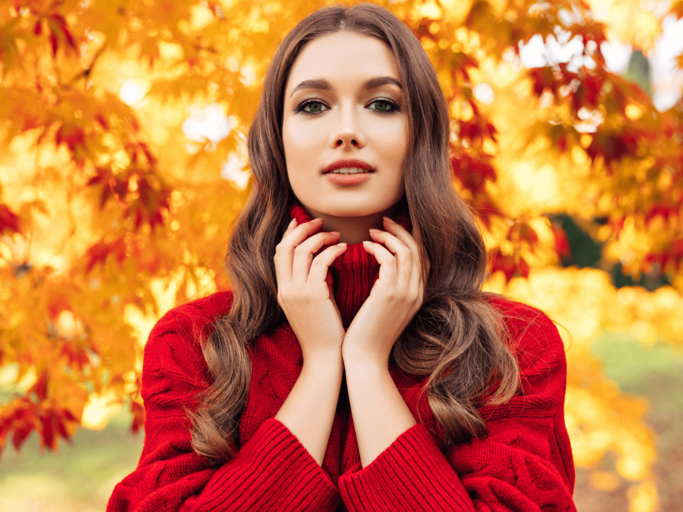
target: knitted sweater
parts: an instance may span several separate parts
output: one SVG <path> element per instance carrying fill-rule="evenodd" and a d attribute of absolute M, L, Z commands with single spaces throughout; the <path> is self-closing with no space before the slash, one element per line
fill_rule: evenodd
<path fill-rule="evenodd" d="M 511 347 L 520 364 L 522 386 L 516 396 L 505 404 L 478 409 L 487 424 L 489 436 L 441 449 L 445 433 L 432 414 L 426 396 L 417 397 L 427 377 L 404 374 L 392 360 L 389 367 L 392 378 L 417 422 L 400 436 L 366 467 L 362 467 L 344 379 L 322 467 L 318 464 L 294 434 L 275 417 L 300 375 L 303 363 L 301 348 L 289 324 L 285 323 L 258 337 L 248 349 L 252 370 L 249 392 L 239 423 L 239 450 L 234 458 L 217 467 L 195 453 L 191 446 L 190 425 L 184 409 L 199 405 L 193 395 L 209 386 L 211 379 L 196 336 L 199 329 L 230 310 L 233 298 L 232 291 L 221 291 L 170 310 L 153 328 L 144 350 L 142 393 L 146 413 L 144 446 L 136 469 L 115 487 L 106 512 L 213 511 L 482 511 L 576 511 L 572 498 L 575 476 L 572 454 L 563 414 L 566 383 L 566 361 L 563 344 L 554 323 L 538 309 L 505 299 L 492 299 L 492 304 L 504 312 L 513 341 Z M 345 329 L 369 294 L 379 272 L 378 262 L 358 244 L 353 244 L 330 266 L 334 281 L 334 294 Z M 300 223 L 312 219 L 302 207 L 293 204 L 289 215 Z M 400 212 L 392 218 L 411 232 L 412 226 L 405 212 Z"/>

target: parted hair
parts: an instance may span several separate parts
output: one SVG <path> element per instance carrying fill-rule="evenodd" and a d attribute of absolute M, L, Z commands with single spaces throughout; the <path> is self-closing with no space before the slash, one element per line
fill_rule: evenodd
<path fill-rule="evenodd" d="M 267 70 L 260 101 L 248 134 L 248 152 L 253 181 L 248 200 L 231 230 L 225 262 L 234 298 L 229 313 L 215 319 L 202 342 L 202 350 L 214 383 L 198 395 L 198 408 L 188 412 L 192 421 L 192 445 L 195 452 L 218 464 L 228 461 L 238 451 L 239 421 L 248 393 L 252 368 L 247 349 L 256 338 L 287 320 L 278 302 L 274 254 L 289 222 L 288 208 L 297 200 L 288 181 L 282 134 L 284 92 L 289 73 L 302 48 L 316 38 L 343 30 L 380 39 L 391 49 L 398 65 L 409 123 L 409 142 L 404 171 L 406 203 L 413 228 L 412 234 L 419 248 L 425 291 L 423 305 L 394 344 L 390 357 L 405 373 L 428 377 L 422 389 L 436 420 L 446 432 L 445 447 L 488 433 L 478 409 L 483 404 L 501 404 L 513 397 L 520 383 L 518 365 L 507 339 L 508 335 L 501 313 L 489 303 L 489 294 L 481 290 L 487 273 L 486 248 L 471 210 L 454 188 L 449 163 L 449 119 L 447 105 L 433 66 L 415 34 L 386 8 L 368 2 L 350 6 L 335 4 L 321 8 L 301 20 L 280 43 Z"/>

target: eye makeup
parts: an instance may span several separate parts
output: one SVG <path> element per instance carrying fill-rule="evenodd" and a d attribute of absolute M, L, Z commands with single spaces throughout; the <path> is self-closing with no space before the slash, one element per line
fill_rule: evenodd
<path fill-rule="evenodd" d="M 323 101 L 316 99 L 306 99 L 299 103 L 294 109 L 294 113 L 302 113 L 306 115 L 316 115 L 325 110 L 314 110 L 316 111 L 305 110 L 308 105 L 324 105 Z M 367 105 L 372 105 L 377 103 L 389 105 L 389 110 L 384 110 L 376 108 L 370 109 L 382 114 L 390 114 L 401 110 L 400 106 L 394 101 L 387 98 L 375 98 Z"/>

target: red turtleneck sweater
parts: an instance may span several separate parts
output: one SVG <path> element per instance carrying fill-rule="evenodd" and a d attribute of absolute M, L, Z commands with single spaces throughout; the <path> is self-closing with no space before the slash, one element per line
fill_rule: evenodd
<path fill-rule="evenodd" d="M 199 328 L 229 311 L 233 297 L 231 291 L 222 291 L 170 310 L 154 327 L 144 350 L 142 390 L 146 414 L 144 446 L 137 468 L 116 486 L 107 506 L 107 512 L 140 511 L 380 511 L 573 511 L 574 466 L 563 413 L 566 383 L 566 360 L 562 341 L 552 321 L 537 308 L 498 298 L 491 303 L 505 313 L 520 366 L 523 391 L 506 404 L 480 408 L 489 430 L 488 437 L 440 449 L 445 432 L 435 420 L 425 396 L 417 398 L 425 378 L 404 374 L 393 362 L 389 365 L 392 378 L 418 423 L 407 430 L 365 468 L 361 465 L 345 383 L 342 387 L 322 467 L 285 425 L 274 418 L 297 380 L 303 366 L 302 350 L 290 326 L 286 323 L 257 338 L 248 352 L 253 366 L 249 392 L 239 423 L 239 451 L 234 459 L 216 468 L 191 449 L 189 424 L 184 409 L 198 406 L 193 395 L 209 386 L 211 379 L 195 334 Z M 349 244 L 346 251 L 333 262 L 334 296 L 346 328 L 368 296 L 380 270 L 377 261 L 358 244 Z M 301 223 L 312 219 L 304 209 L 294 204 L 289 213 Z M 409 217 L 401 211 L 393 219 L 411 232 Z"/>

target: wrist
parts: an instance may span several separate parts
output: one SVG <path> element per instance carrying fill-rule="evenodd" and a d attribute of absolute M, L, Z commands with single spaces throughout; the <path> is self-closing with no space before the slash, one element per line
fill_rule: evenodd
<path fill-rule="evenodd" d="M 368 371 L 379 370 L 388 370 L 388 358 L 387 361 L 366 352 L 350 351 L 342 351 L 342 357 L 344 366 L 347 372 L 351 369 L 361 368 Z"/>
<path fill-rule="evenodd" d="M 328 373 L 337 371 L 342 372 L 344 367 L 342 355 L 340 350 L 327 352 L 319 352 L 305 356 L 304 357 L 302 371 Z"/>

